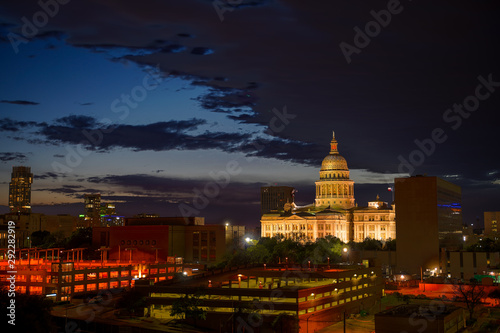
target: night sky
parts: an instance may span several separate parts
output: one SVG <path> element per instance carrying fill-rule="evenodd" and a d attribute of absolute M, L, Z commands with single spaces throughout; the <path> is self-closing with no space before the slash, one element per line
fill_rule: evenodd
<path fill-rule="evenodd" d="M 397 176 L 424 174 L 436 176 L 462 186 L 464 222 L 471 224 L 486 211 L 500 210 L 499 106 L 500 102 L 500 68 L 499 63 L 500 7 L 496 1 L 239 1 L 156 1 L 85 1 L 49 0 L 45 9 L 36 1 L 19 0 L 0 3 L 0 212 L 8 212 L 8 187 L 12 165 L 30 165 L 35 176 L 32 195 L 33 212 L 82 214 L 84 193 L 102 193 L 102 201 L 115 202 L 120 216 L 147 212 L 170 216 L 190 215 L 205 216 L 207 223 L 229 222 L 257 227 L 260 216 L 260 187 L 266 185 L 287 185 L 297 187 L 296 201 L 301 205 L 314 202 L 314 187 L 322 160 L 328 153 L 333 129 L 339 142 L 339 151 L 347 160 L 355 186 L 355 199 L 361 207 L 378 194 L 389 203 L 393 195 L 386 190 Z M 208 192 L 208 199 L 194 196 L 199 193 Z"/>

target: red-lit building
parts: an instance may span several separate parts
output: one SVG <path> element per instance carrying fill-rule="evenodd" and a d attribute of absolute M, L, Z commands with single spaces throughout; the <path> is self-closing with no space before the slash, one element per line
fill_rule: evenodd
<path fill-rule="evenodd" d="M 93 245 L 102 249 L 105 259 L 125 261 L 126 260 L 152 262 L 163 262 L 168 257 L 183 257 L 185 262 L 192 263 L 215 263 L 221 260 L 225 252 L 226 247 L 225 234 L 225 225 L 193 225 L 165 225 L 161 224 L 153 225 L 135 225 L 93 228 Z"/>

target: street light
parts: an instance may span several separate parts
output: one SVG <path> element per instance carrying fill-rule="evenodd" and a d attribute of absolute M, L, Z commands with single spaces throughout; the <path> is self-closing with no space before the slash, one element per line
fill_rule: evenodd
<path fill-rule="evenodd" d="M 344 246 L 343 251 L 346 255 L 347 259 L 347 262 L 349 262 L 349 256 L 348 249 L 349 248 L 345 247 Z"/>
<path fill-rule="evenodd" d="M 306 329 L 307 333 L 308 333 L 308 321 L 311 317 L 315 315 L 315 313 L 312 314 L 307 318 L 306 323 Z"/>

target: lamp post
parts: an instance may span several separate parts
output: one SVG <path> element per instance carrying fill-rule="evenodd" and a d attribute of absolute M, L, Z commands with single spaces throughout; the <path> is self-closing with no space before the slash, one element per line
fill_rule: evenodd
<path fill-rule="evenodd" d="M 344 246 L 343 251 L 346 256 L 346 260 L 347 258 L 346 262 L 349 262 L 349 256 L 348 249 L 349 248 L 345 247 Z"/>
<path fill-rule="evenodd" d="M 330 257 L 327 257 L 328 265 L 328 269 L 330 269 Z"/>
<path fill-rule="evenodd" d="M 306 332 L 308 333 L 308 321 L 311 317 L 315 315 L 315 313 L 312 314 L 307 318 L 306 323 Z"/>

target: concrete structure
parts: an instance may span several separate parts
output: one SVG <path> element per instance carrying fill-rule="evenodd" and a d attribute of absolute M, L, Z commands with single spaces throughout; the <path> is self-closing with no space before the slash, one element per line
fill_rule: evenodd
<path fill-rule="evenodd" d="M 144 278 L 156 282 L 172 279 L 175 273 L 184 271 L 182 258 L 168 258 L 164 263 L 150 264 L 145 264 L 136 261 L 129 263 L 85 261 L 76 256 L 77 261 L 63 261 L 64 252 L 59 249 L 32 250 L 32 258 L 25 260 L 22 251 L 18 251 L 16 265 L 16 275 L 15 288 L 17 293 L 27 293 L 35 295 L 42 295 L 55 294 L 55 301 L 61 301 L 70 300 L 76 293 L 102 290 L 111 288 L 132 287 L 138 278 Z M 6 279 L 10 275 L 7 260 L 0 262 L 0 286 L 7 286 L 10 282 Z M 4 254 L 8 251 L 4 249 L 0 251 Z"/>
<path fill-rule="evenodd" d="M 461 331 L 465 326 L 465 322 L 466 314 L 463 308 L 445 304 L 439 301 L 433 301 L 426 305 L 416 304 L 401 305 L 375 314 L 375 331 L 378 333 L 399 333 L 403 332 L 412 333 L 435 333 L 440 332 L 453 333 Z"/>
<path fill-rule="evenodd" d="M 183 257 L 187 263 L 216 263 L 222 259 L 226 249 L 225 226 L 219 225 L 130 225 L 128 226 L 102 227 L 93 228 L 93 246 L 103 249 L 105 259 L 118 260 L 136 260 L 148 262 L 164 261 L 168 257 Z"/>
<path fill-rule="evenodd" d="M 0 215 L 0 224 L 4 225 L 8 223 L 8 221 L 13 221 L 16 226 L 16 237 L 18 237 L 17 230 L 22 231 L 26 239 L 22 243 L 22 247 L 30 247 L 26 237 L 30 236 L 33 232 L 40 231 L 47 231 L 51 233 L 60 233 L 62 237 L 70 237 L 74 230 L 75 231 L 79 220 L 77 217 L 65 214 L 53 215 L 48 215 L 37 213 L 30 213 L 28 214 L 10 214 Z"/>
<path fill-rule="evenodd" d="M 429 271 L 439 273 L 440 261 L 440 249 L 458 250 L 462 242 L 461 188 L 458 186 L 435 177 L 418 176 L 406 178 L 395 178 L 395 194 L 397 225 L 396 233 L 397 245 L 397 264 L 398 270 L 411 274 L 420 274 L 420 270 Z"/>
<path fill-rule="evenodd" d="M 30 167 L 20 166 L 14 166 L 11 176 L 11 181 L 9 185 L 9 207 L 11 213 L 21 213 L 19 214 L 31 213 L 31 185 L 33 181 L 33 175 Z"/>
<path fill-rule="evenodd" d="M 225 233 L 226 245 L 229 246 L 238 247 L 242 247 L 243 245 L 244 239 L 247 235 L 246 234 L 246 228 L 245 226 L 237 225 L 233 225 L 229 223 L 225 223 Z"/>
<path fill-rule="evenodd" d="M 500 211 L 493 211 L 491 212 L 484 212 L 484 236 L 490 238 L 497 241 L 500 235 Z"/>
<path fill-rule="evenodd" d="M 467 282 L 476 275 L 488 275 L 491 271 L 491 267 L 497 267 L 500 263 L 500 252 L 477 252 L 455 251 L 447 251 L 445 254 L 445 264 L 441 266 L 444 267 L 443 272 L 444 275 L 448 275 L 452 278 L 463 279 Z"/>
<path fill-rule="evenodd" d="M 140 225 L 204 225 L 205 221 L 204 217 L 160 217 L 156 216 L 152 217 L 146 216 L 141 217 L 125 218 L 125 226 Z"/>
<path fill-rule="evenodd" d="M 347 315 L 358 313 L 371 307 L 379 300 L 383 293 L 383 281 L 376 273 L 380 268 L 359 266 L 329 268 L 325 266 L 319 269 L 283 268 L 243 268 L 214 275 L 208 275 L 177 283 L 169 283 L 152 286 L 137 286 L 138 289 L 148 294 L 147 302 L 149 306 L 149 312 L 152 317 L 167 317 L 174 302 L 184 295 L 199 292 L 203 287 L 200 306 L 207 311 L 207 320 L 197 323 L 213 330 L 227 332 L 238 332 L 254 330 L 265 331 L 279 315 L 287 315 L 291 318 L 297 318 L 301 332 L 313 332 L 341 320 L 345 311 Z M 298 332 L 298 327 L 283 323 L 283 332 Z M 262 318 L 262 323 L 257 328 L 254 324 L 256 318 Z M 275 327 L 274 331 L 281 331 Z"/>
<path fill-rule="evenodd" d="M 293 187 L 285 186 L 267 186 L 265 187 L 261 187 L 261 208 L 262 214 L 272 213 L 283 212 L 286 204 L 290 205 L 294 203 L 294 194 L 295 190 Z"/>
<path fill-rule="evenodd" d="M 314 241 L 318 238 L 333 236 L 338 238 L 345 242 L 351 241 L 362 242 L 366 237 L 384 241 L 395 238 L 396 234 L 395 209 L 377 197 L 375 201 L 369 202 L 367 207 L 355 207 L 354 188 L 354 183 L 349 177 L 349 171 L 346 160 L 339 154 L 337 141 L 334 136 L 330 144 L 330 152 L 323 160 L 319 174 L 321 178 L 316 183 L 316 195 L 315 204 L 299 207 L 294 204 L 284 205 L 284 211 L 263 214 L 261 220 L 261 237 L 273 237 L 277 236 L 300 241 Z"/>

